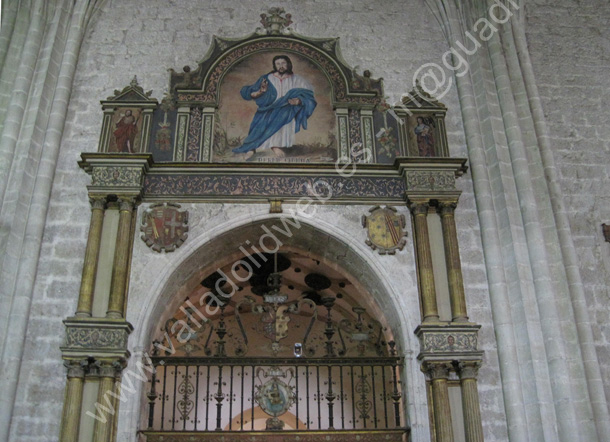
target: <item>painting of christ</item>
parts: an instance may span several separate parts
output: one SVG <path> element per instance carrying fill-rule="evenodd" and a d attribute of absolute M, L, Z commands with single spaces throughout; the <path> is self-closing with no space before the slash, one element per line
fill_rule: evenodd
<path fill-rule="evenodd" d="M 234 66 L 225 77 L 221 87 L 221 98 L 216 120 L 214 149 L 212 161 L 219 162 L 333 162 L 336 157 L 335 117 L 331 104 L 329 82 L 314 63 L 297 54 L 277 53 L 260 53 L 251 56 Z"/>

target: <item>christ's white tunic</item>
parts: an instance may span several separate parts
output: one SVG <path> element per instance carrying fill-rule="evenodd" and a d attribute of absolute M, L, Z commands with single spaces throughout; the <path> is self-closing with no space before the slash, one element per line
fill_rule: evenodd
<path fill-rule="evenodd" d="M 314 91 L 313 88 L 309 82 L 299 75 L 293 74 L 288 76 L 283 79 L 278 78 L 274 73 L 270 73 L 267 77 L 267 79 L 275 88 L 277 92 L 277 96 L 276 101 L 288 93 L 291 89 L 300 88 Z M 273 147 L 290 147 L 294 144 L 295 132 L 295 121 L 293 119 L 269 138 L 259 147 L 256 149 L 269 149 Z"/>

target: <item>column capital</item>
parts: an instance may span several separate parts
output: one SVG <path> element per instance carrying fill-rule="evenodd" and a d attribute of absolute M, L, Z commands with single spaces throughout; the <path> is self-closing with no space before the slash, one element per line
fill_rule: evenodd
<path fill-rule="evenodd" d="M 443 216 L 453 215 L 455 210 L 457 206 L 457 200 L 439 200 L 437 206 L 437 210 L 440 215 Z"/>
<path fill-rule="evenodd" d="M 65 360 L 64 365 L 67 369 L 67 378 L 85 378 L 85 373 L 87 369 L 89 364 L 88 360 L 84 359 L 80 359 L 76 360 Z"/>
<path fill-rule="evenodd" d="M 408 199 L 407 205 L 409 209 L 413 215 L 427 215 L 430 204 L 430 200 L 416 200 Z"/>
<path fill-rule="evenodd" d="M 119 376 L 125 366 L 125 360 L 115 360 L 100 360 L 95 362 L 99 368 L 99 377 L 108 377 L 115 378 Z"/>
<path fill-rule="evenodd" d="M 131 212 L 136 206 L 139 202 L 139 200 L 136 196 L 132 195 L 117 195 L 117 202 L 119 206 L 119 211 L 126 211 Z"/>
<path fill-rule="evenodd" d="M 106 196 L 98 195 L 90 195 L 89 197 L 89 201 L 91 205 L 92 210 L 104 210 L 106 207 L 108 200 Z"/>
<path fill-rule="evenodd" d="M 476 379 L 478 375 L 478 371 L 482 364 L 481 361 L 461 361 L 456 364 L 456 371 L 458 375 L 461 380 L 468 379 Z"/>
<path fill-rule="evenodd" d="M 424 361 L 421 366 L 421 370 L 432 380 L 436 380 L 441 379 L 448 380 L 450 373 L 454 368 L 452 363 L 448 361 Z"/>

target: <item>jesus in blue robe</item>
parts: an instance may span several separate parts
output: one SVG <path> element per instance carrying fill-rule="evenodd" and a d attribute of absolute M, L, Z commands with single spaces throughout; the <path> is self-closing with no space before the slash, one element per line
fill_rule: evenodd
<path fill-rule="evenodd" d="M 282 149 L 293 145 L 295 134 L 301 129 L 307 129 L 307 120 L 312 114 L 317 104 L 314 98 L 312 86 L 302 77 L 292 73 L 292 63 L 286 55 L 278 55 L 273 60 L 273 71 L 260 77 L 257 82 L 252 85 L 243 87 L 240 92 L 242 97 L 247 100 L 254 100 L 258 107 L 257 111 L 250 126 L 248 135 L 240 147 L 233 149 L 234 153 L 246 153 L 246 159 L 250 158 L 257 150 L 271 149 L 277 157 L 286 156 Z"/>

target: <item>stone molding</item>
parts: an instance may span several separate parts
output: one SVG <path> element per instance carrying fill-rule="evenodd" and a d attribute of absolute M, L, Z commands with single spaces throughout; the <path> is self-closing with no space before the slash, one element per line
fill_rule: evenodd
<path fill-rule="evenodd" d="M 64 320 L 66 328 L 66 336 L 65 345 L 60 348 L 65 359 L 84 358 L 129 358 L 129 353 L 127 347 L 128 336 L 134 328 L 129 323 L 122 320 L 111 320 L 100 318 L 89 318 L 77 317 Z"/>
<path fill-rule="evenodd" d="M 228 431 L 218 432 L 162 432 L 144 431 L 143 434 L 148 442 L 188 442 L 192 441 L 217 442 L 239 441 L 250 442 L 280 442 L 293 439 L 302 442 L 317 442 L 322 440 L 332 442 L 350 442 L 354 441 L 367 442 L 402 442 L 407 429 L 393 430 L 343 431 L 331 432 L 321 431 L 309 432 L 304 430 L 298 431 L 264 432 L 232 432 Z"/>

